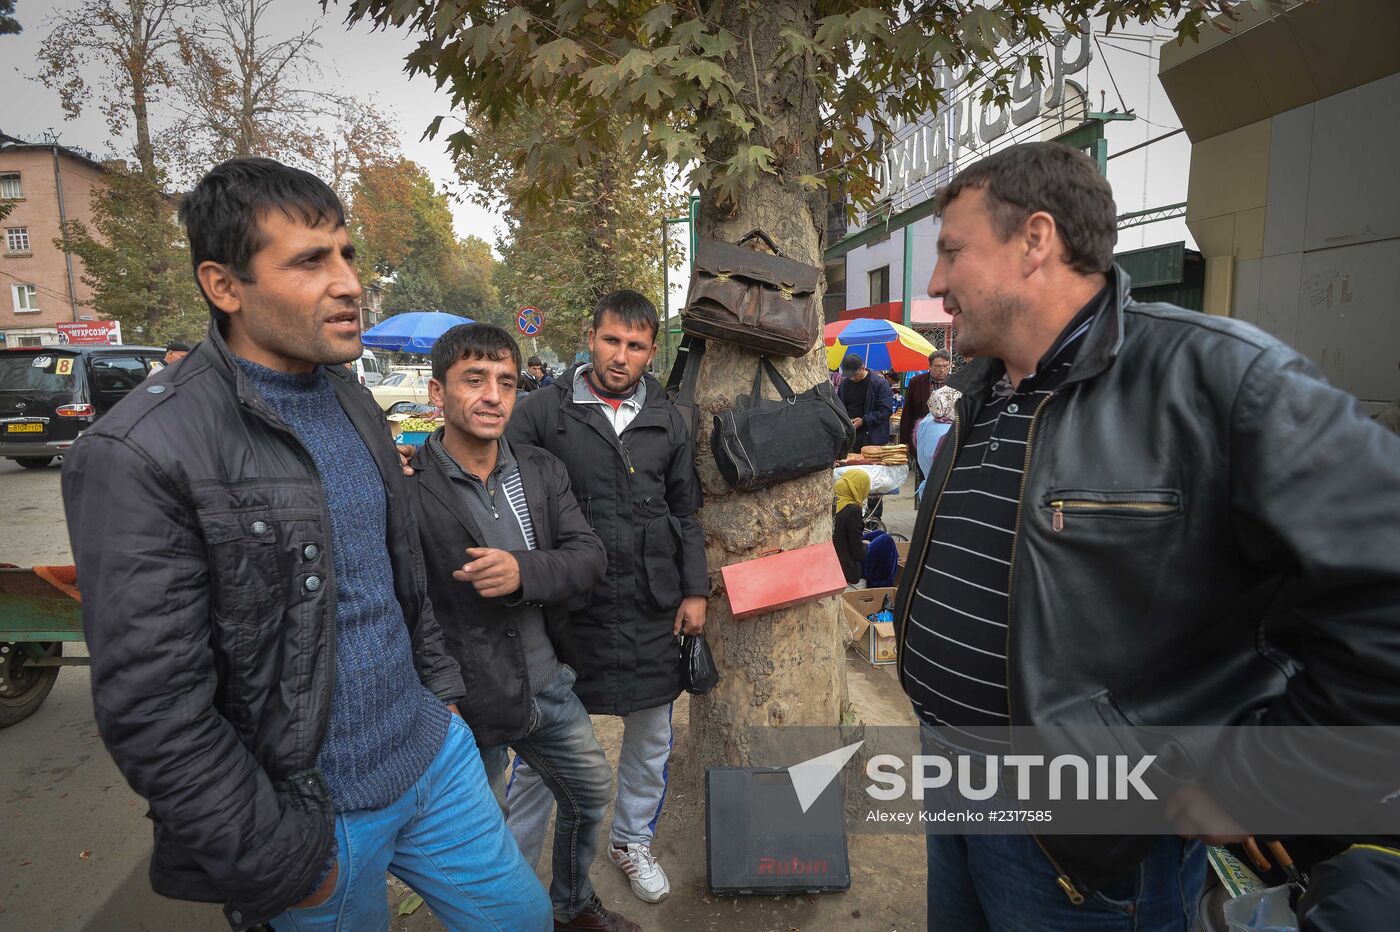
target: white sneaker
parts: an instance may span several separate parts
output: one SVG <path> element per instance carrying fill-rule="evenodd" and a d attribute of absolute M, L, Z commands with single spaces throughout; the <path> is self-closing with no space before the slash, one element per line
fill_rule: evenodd
<path fill-rule="evenodd" d="M 670 888 L 667 876 L 651 852 L 649 846 L 633 843 L 622 850 L 609 843 L 608 850 L 609 857 L 629 879 L 633 893 L 641 900 L 651 903 L 660 902 L 669 892 Z"/>

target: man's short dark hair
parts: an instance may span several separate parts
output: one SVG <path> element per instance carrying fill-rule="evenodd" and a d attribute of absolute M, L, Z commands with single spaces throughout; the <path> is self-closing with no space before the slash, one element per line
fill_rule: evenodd
<path fill-rule="evenodd" d="M 191 348 L 189 344 L 181 341 L 172 341 L 167 344 L 166 347 L 167 352 L 190 352 Z"/>
<path fill-rule="evenodd" d="M 626 326 L 632 328 L 649 327 L 654 340 L 659 330 L 659 322 L 656 308 L 650 301 L 638 292 L 624 289 L 615 291 L 602 295 L 598 300 L 593 311 L 592 326 L 595 330 L 601 326 L 604 314 L 611 314 Z"/>
<path fill-rule="evenodd" d="M 1038 142 L 1010 146 L 980 160 L 958 173 L 936 196 L 935 212 L 939 217 L 965 188 L 985 189 L 993 225 L 1003 242 L 1009 239 L 1031 214 L 1042 211 L 1051 215 L 1068 252 L 1065 260 L 1074 270 L 1087 274 L 1107 272 L 1111 268 L 1117 236 L 1117 214 L 1110 185 L 1087 155 L 1061 143 Z"/>
<path fill-rule="evenodd" d="M 950 353 L 947 350 L 937 349 L 928 355 L 928 360 L 930 367 L 937 360 L 944 360 L 951 364 L 952 360 Z"/>
<path fill-rule="evenodd" d="M 338 228 L 345 225 L 345 212 L 336 194 L 322 180 L 309 173 L 263 157 L 228 160 L 211 169 L 181 201 L 179 215 L 189 238 L 192 267 L 196 270 L 207 260 L 226 266 L 242 281 L 251 282 L 251 258 L 266 244 L 260 232 L 261 218 L 276 209 L 290 220 L 298 220 L 313 228 L 329 222 Z M 228 317 L 205 296 L 214 320 L 222 325 Z"/>
<path fill-rule="evenodd" d="M 541 358 L 537 355 L 531 355 L 528 359 L 526 364 L 527 368 L 532 367 L 539 367 L 543 368 L 543 363 Z"/>
<path fill-rule="evenodd" d="M 480 359 L 501 360 L 510 357 L 518 374 L 521 367 L 521 354 L 518 344 L 508 332 L 497 326 L 485 323 L 473 323 L 454 326 L 441 335 L 434 344 L 431 355 L 432 375 L 439 383 L 444 383 L 449 369 L 458 361 L 464 359 Z"/>

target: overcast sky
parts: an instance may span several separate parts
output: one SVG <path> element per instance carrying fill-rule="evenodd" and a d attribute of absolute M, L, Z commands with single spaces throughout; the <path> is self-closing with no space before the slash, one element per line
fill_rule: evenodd
<path fill-rule="evenodd" d="M 323 17 L 317 0 L 277 0 L 263 22 L 268 34 L 281 39 L 321 22 L 319 58 L 325 86 L 360 97 L 371 97 L 398 123 L 405 156 L 421 164 L 440 187 L 455 178 L 442 140 L 418 142 L 423 130 L 435 116 L 451 112 L 447 95 L 438 91 L 430 78 L 420 75 L 410 79 L 403 71 L 403 58 L 415 46 L 406 31 L 372 31 L 366 26 L 344 27 L 344 4 L 333 5 Z M 37 139 L 50 129 L 59 134 L 61 144 L 89 150 L 100 157 L 130 157 L 131 140 L 111 140 L 98 108 L 94 106 L 76 120 L 66 120 L 57 96 L 33 76 L 37 70 L 37 50 L 47 32 L 44 22 L 52 9 L 76 7 L 78 0 L 19 0 L 16 14 L 25 30 L 21 35 L 0 37 L 0 131 L 19 138 Z M 501 225 L 497 216 L 471 204 L 453 204 L 455 227 L 459 236 L 476 235 L 495 246 Z"/>

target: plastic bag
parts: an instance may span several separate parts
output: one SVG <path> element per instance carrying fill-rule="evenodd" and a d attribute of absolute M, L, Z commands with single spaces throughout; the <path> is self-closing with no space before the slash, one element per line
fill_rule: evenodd
<path fill-rule="evenodd" d="M 1254 893 L 1245 894 L 1226 902 L 1223 909 L 1229 932 L 1295 932 L 1299 929 L 1298 921 L 1290 905 L 1290 887 L 1278 886 Z"/>
<path fill-rule="evenodd" d="M 680 638 L 680 676 L 683 689 L 692 695 L 705 695 L 719 683 L 720 675 L 707 642 L 703 635 L 685 635 Z"/>

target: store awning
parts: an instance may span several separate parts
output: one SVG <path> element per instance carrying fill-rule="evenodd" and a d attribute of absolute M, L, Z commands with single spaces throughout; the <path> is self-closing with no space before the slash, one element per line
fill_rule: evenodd
<path fill-rule="evenodd" d="M 950 326 L 953 318 L 944 311 L 942 298 L 914 298 L 911 305 L 911 326 Z M 852 320 L 861 318 L 883 319 L 898 322 L 903 321 L 903 306 L 901 302 L 888 302 L 859 308 L 848 309 L 839 313 L 838 320 Z"/>

